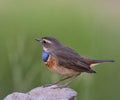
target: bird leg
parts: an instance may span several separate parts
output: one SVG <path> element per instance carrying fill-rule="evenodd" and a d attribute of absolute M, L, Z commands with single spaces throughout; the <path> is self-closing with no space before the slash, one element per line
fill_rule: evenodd
<path fill-rule="evenodd" d="M 50 86 L 63 82 L 63 81 L 73 77 L 74 76 L 68 76 L 64 78 L 53 83 L 44 85 L 43 87 L 46 87 Z"/>
<path fill-rule="evenodd" d="M 74 79 L 77 79 L 75 78 L 79 75 L 76 75 L 72 77 L 71 76 L 70 81 L 69 79 L 63 87 L 65 86 L 65 87 L 69 85 Z"/>
<path fill-rule="evenodd" d="M 68 76 L 62 79 L 57 81 L 58 82 L 56 82 L 52 84 L 57 84 L 63 82 L 63 81 L 71 78 L 73 76 Z"/>
<path fill-rule="evenodd" d="M 71 79 L 67 81 L 64 85 L 55 87 L 54 89 L 57 88 L 63 88 L 68 87 L 68 85 L 79 75 L 76 75 L 69 77 Z M 67 77 L 67 79 L 68 79 L 68 78 Z"/>

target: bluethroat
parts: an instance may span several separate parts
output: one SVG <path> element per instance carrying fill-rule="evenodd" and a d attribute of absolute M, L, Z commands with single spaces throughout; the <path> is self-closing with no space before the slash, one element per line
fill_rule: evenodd
<path fill-rule="evenodd" d="M 114 60 L 98 60 L 92 59 L 85 57 L 81 56 L 72 49 L 68 47 L 67 47 L 62 44 L 56 39 L 52 37 L 44 37 L 40 38 L 35 39 L 40 42 L 42 45 L 43 50 L 42 57 L 43 60 L 45 64 L 50 70 L 59 74 L 65 76 L 64 78 L 52 84 L 57 84 L 67 79 L 69 79 L 65 85 L 66 86 L 74 79 L 83 72 L 92 73 L 96 73 L 92 68 L 93 66 L 106 62 L 114 62 Z"/>

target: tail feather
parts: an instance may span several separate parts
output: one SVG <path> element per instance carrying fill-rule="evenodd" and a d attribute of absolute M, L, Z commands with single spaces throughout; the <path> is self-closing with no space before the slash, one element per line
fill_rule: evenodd
<path fill-rule="evenodd" d="M 93 63 L 99 63 L 110 62 L 116 62 L 113 60 L 93 60 L 92 64 Z"/>
<path fill-rule="evenodd" d="M 95 73 L 97 72 L 91 69 L 89 72 L 90 73 Z"/>
<path fill-rule="evenodd" d="M 91 64 L 90 62 L 90 67 L 92 67 L 99 64 L 107 62 L 116 62 L 113 60 L 92 60 Z"/>
<path fill-rule="evenodd" d="M 91 60 L 90 64 L 90 68 L 96 65 L 107 62 L 116 62 L 113 60 Z M 94 70 L 90 69 L 89 72 L 90 73 L 96 73 Z"/>

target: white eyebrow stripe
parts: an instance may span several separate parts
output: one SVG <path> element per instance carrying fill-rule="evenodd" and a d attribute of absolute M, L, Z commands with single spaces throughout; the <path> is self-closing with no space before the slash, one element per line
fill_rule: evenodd
<path fill-rule="evenodd" d="M 45 41 L 46 41 L 46 42 L 51 44 L 52 42 L 46 39 L 42 39 Z"/>

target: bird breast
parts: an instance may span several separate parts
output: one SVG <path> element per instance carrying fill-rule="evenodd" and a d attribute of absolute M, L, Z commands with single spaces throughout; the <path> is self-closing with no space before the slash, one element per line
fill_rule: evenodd
<path fill-rule="evenodd" d="M 48 59 L 45 63 L 44 61 L 45 64 L 48 68 L 50 70 L 61 75 L 68 76 L 76 75 L 80 73 L 81 72 L 76 72 L 75 70 L 69 69 L 62 66 L 60 66 L 59 67 L 58 62 L 55 56 L 51 55 L 49 55 Z"/>

